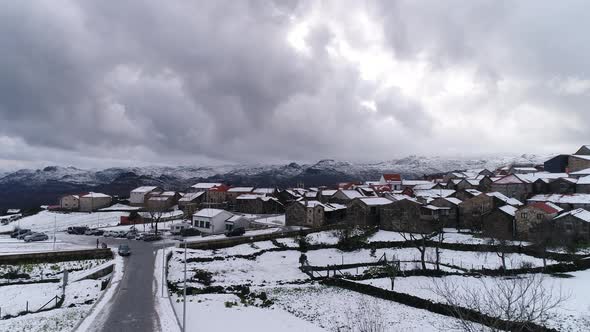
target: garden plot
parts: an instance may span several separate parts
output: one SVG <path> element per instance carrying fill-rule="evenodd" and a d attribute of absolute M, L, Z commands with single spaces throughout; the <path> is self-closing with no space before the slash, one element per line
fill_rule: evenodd
<path fill-rule="evenodd" d="M 0 283 L 7 283 L 19 281 L 40 281 L 46 279 L 60 279 L 63 275 L 62 271 L 66 270 L 73 272 L 69 277 L 75 277 L 77 271 L 82 271 L 92 269 L 109 261 L 106 259 L 89 259 L 91 260 L 69 261 L 50 263 L 23 264 L 19 265 L 0 265 Z M 18 276 L 14 277 L 14 275 L 23 275 L 23 274 L 29 276 Z M 12 277 L 8 275 L 13 275 Z"/>
<path fill-rule="evenodd" d="M 193 270 L 203 270 L 212 274 L 211 286 L 226 286 L 247 284 L 256 285 L 273 285 L 309 279 L 307 275 L 300 271 L 299 264 L 300 252 L 296 251 L 280 251 L 276 252 L 268 252 L 261 255 L 252 260 L 237 258 L 232 258 L 225 260 L 218 260 L 210 262 L 193 263 L 189 263 L 187 267 L 190 279 L 194 274 Z M 184 272 L 183 255 L 180 251 L 175 251 L 173 256 L 169 263 L 169 269 L 168 280 L 174 283 L 178 283 L 184 280 Z M 195 287 L 204 287 L 204 285 L 191 283 Z"/>
<path fill-rule="evenodd" d="M 334 287 L 318 286 L 277 288 L 267 290 L 269 297 L 274 301 L 275 305 L 297 316 L 313 323 L 329 331 L 351 331 L 347 328 L 351 326 L 357 331 L 359 321 L 373 321 L 381 323 L 384 327 L 383 331 L 455 331 L 456 319 L 427 311 L 410 307 L 391 301 L 383 300 L 366 295 Z"/>
<path fill-rule="evenodd" d="M 119 224 L 121 216 L 128 216 L 129 212 L 105 212 L 83 213 L 79 212 L 65 213 L 46 211 L 42 211 L 37 214 L 23 218 L 9 225 L 0 226 L 0 232 L 5 232 L 12 231 L 16 226 L 39 232 L 47 232 L 49 235 L 56 227 L 58 231 L 65 231 L 68 227 L 77 226 L 87 226 L 93 228 L 97 227 L 112 226 Z"/>
<path fill-rule="evenodd" d="M 388 260 L 395 258 L 402 261 L 420 261 L 420 252 L 415 248 L 402 248 L 396 249 L 392 248 L 376 249 L 372 256 L 370 249 L 361 249 L 350 252 L 346 252 L 336 249 L 331 248 L 329 249 L 311 250 L 306 253 L 310 265 L 315 266 L 320 266 L 344 264 L 350 264 L 376 262 L 385 254 Z M 501 262 L 498 256 L 494 253 L 486 253 L 441 249 L 441 263 L 443 263 L 470 269 L 480 269 L 483 267 L 489 269 L 495 269 L 501 267 Z M 506 264 L 508 269 L 519 268 L 524 264 L 532 264 L 532 266 L 542 266 L 543 262 L 542 259 L 522 254 L 506 254 Z M 435 248 L 427 248 L 426 260 L 430 262 L 435 262 Z M 557 262 L 551 260 L 547 260 L 547 264 L 553 264 Z"/>
<path fill-rule="evenodd" d="M 308 243 L 312 245 L 336 245 L 339 241 L 339 237 L 337 231 L 324 231 L 308 234 L 305 238 Z"/>
<path fill-rule="evenodd" d="M 85 305 L 83 306 L 67 308 L 66 307 L 50 311 L 26 315 L 6 320 L 0 320 L 0 331 L 47 332 L 61 332 L 72 331 L 80 319 L 90 312 L 91 305 Z"/>
<path fill-rule="evenodd" d="M 0 236 L 0 255 L 18 254 L 23 253 L 40 252 L 44 252 L 58 250 L 62 251 L 65 250 L 71 250 L 86 249 L 90 247 L 89 245 L 71 243 L 58 238 L 54 246 L 52 233 L 48 233 L 50 240 L 35 242 L 26 242 L 23 240 L 18 240 L 7 235 Z"/>
<path fill-rule="evenodd" d="M 545 275 L 543 282 L 544 289 L 552 289 L 555 295 L 561 291 L 567 298 L 559 308 L 554 309 L 549 317 L 548 323 L 549 327 L 562 331 L 583 331 L 590 325 L 590 290 L 588 286 L 590 279 L 590 270 L 569 273 L 569 278 L 562 278 Z M 455 291 L 462 292 L 466 289 L 474 289 L 488 287 L 493 290 L 493 277 L 483 277 L 479 278 L 458 276 L 448 276 L 440 278 L 418 277 L 395 278 L 395 291 L 412 295 L 437 302 L 445 302 L 434 290 L 434 283 L 442 284 L 444 279 L 447 283 L 458 285 Z M 389 278 L 381 278 L 361 281 L 357 282 L 385 289 L 390 290 L 391 282 Z M 498 277 L 494 280 L 505 280 Z"/>
<path fill-rule="evenodd" d="M 294 332 L 320 332 L 325 330 L 303 319 L 297 317 L 277 307 L 269 308 L 261 308 L 253 306 L 245 306 L 240 304 L 240 300 L 237 296 L 230 294 L 207 294 L 203 295 L 191 296 L 187 302 L 187 331 L 230 331 L 253 332 L 269 331 Z M 183 304 L 178 297 L 173 296 L 172 300 L 175 310 L 179 314 L 178 318 L 182 321 L 182 316 Z M 236 306 L 227 307 L 225 303 L 236 303 Z"/>

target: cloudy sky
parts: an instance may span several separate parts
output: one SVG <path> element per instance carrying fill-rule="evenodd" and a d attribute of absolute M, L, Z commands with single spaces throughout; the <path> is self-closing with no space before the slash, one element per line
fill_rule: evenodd
<path fill-rule="evenodd" d="M 410 155 L 470 156 L 492 154 L 572 152 L 581 144 L 590 143 L 590 6 L 587 1 L 431 1 L 361 0 L 308 1 L 286 0 L 231 1 L 139 0 L 112 1 L 43 0 L 35 1 L 7 0 L 0 3 L 0 170 L 53 164 L 98 167 L 121 165 L 242 163 L 306 161 L 328 158 L 347 160 L 383 160 Z"/>

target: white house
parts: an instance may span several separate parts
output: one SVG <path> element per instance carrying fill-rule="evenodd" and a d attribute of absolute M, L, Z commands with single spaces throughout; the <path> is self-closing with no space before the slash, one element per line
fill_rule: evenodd
<path fill-rule="evenodd" d="M 392 190 L 401 190 L 402 182 L 402 178 L 400 174 L 383 174 L 380 179 L 379 182 L 380 185 L 388 185 L 390 186 Z"/>
<path fill-rule="evenodd" d="M 89 212 L 93 211 L 110 206 L 112 201 L 112 196 L 105 194 L 91 192 L 85 195 L 84 195 L 79 198 L 79 210 L 83 212 Z"/>
<path fill-rule="evenodd" d="M 210 208 L 206 208 L 198 211 L 193 215 L 193 226 L 203 233 L 210 234 L 223 233 L 225 230 L 225 222 L 233 216 L 233 214 L 224 210 Z"/>
<path fill-rule="evenodd" d="M 131 205 L 137 206 L 140 205 L 144 205 L 147 197 L 148 199 L 150 195 L 154 193 L 160 193 L 164 190 L 156 186 L 143 186 L 135 189 L 130 192 L 130 197 L 129 201 Z"/>

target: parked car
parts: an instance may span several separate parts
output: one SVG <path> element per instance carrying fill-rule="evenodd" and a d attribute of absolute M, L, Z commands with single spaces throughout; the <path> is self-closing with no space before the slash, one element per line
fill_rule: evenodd
<path fill-rule="evenodd" d="M 104 231 L 103 236 L 106 237 L 114 237 L 116 234 L 116 232 L 112 231 Z"/>
<path fill-rule="evenodd" d="M 48 240 L 50 238 L 44 233 L 34 233 L 30 235 L 29 235 L 24 238 L 25 242 L 42 241 Z"/>
<path fill-rule="evenodd" d="M 159 234 L 155 234 L 149 233 L 151 234 L 145 234 L 143 238 L 143 242 L 144 241 L 148 242 L 161 240 L 162 238 Z"/>
<path fill-rule="evenodd" d="M 28 231 L 24 233 L 20 233 L 17 237 L 18 240 L 22 240 L 27 236 L 32 235 L 33 233 L 32 231 L 28 230 Z"/>
<path fill-rule="evenodd" d="M 84 226 L 71 226 L 73 227 L 68 227 L 67 232 L 68 234 L 83 235 L 88 229 L 88 227 Z"/>
<path fill-rule="evenodd" d="M 92 236 L 93 235 L 97 236 L 101 236 L 103 235 L 105 231 L 103 230 L 98 229 L 94 229 L 93 232 Z"/>
<path fill-rule="evenodd" d="M 137 232 L 135 231 L 130 231 L 126 233 L 125 237 L 128 239 L 135 239 L 137 234 Z"/>
<path fill-rule="evenodd" d="M 225 234 L 227 237 L 240 236 L 245 234 L 245 229 L 242 227 L 237 227 L 229 231 L 225 232 Z"/>
<path fill-rule="evenodd" d="M 17 238 L 20 234 L 28 232 L 30 232 L 30 229 L 17 229 L 12 233 L 10 234 L 11 238 Z"/>
<path fill-rule="evenodd" d="M 127 236 L 127 231 L 118 231 L 115 237 L 120 238 L 126 238 Z"/>
<path fill-rule="evenodd" d="M 131 251 L 128 245 L 126 244 L 120 244 L 118 248 L 118 254 L 121 256 L 129 256 L 131 253 Z"/>
<path fill-rule="evenodd" d="M 196 236 L 201 235 L 201 233 L 198 229 L 194 228 L 185 228 L 180 231 L 180 235 L 184 237 L 191 236 Z"/>
<path fill-rule="evenodd" d="M 143 239 L 145 235 L 145 233 L 137 233 L 135 236 L 135 240 L 143 240 Z"/>

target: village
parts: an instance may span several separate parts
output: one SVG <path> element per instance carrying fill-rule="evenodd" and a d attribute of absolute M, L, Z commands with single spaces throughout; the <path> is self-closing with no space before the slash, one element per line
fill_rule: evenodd
<path fill-rule="evenodd" d="M 6 259 L 0 295 L 9 297 L 21 307 L 12 309 L 0 304 L 0 331 L 17 327 L 36 331 L 26 318 L 55 315 L 60 318 L 43 318 L 43 331 L 97 331 L 120 323 L 114 310 L 154 311 L 158 317 L 156 330 L 177 331 L 199 327 L 219 328 L 218 318 L 227 314 L 237 317 L 222 330 L 248 326 L 247 330 L 257 330 L 262 316 L 274 328 L 289 331 L 366 331 L 361 325 L 371 325 L 370 331 L 411 330 L 431 331 L 452 330 L 513 330 L 528 325 L 523 331 L 578 331 L 590 322 L 590 303 L 584 287 L 590 277 L 590 146 L 583 146 L 576 152 L 553 157 L 542 164 L 512 164 L 493 169 L 467 169 L 429 175 L 419 179 L 406 179 L 400 174 L 388 173 L 373 181 L 355 181 L 316 187 L 273 188 L 201 182 L 176 191 L 156 186 L 142 186 L 131 190 L 128 198 L 94 192 L 63 195 L 56 204 L 44 206 L 41 212 L 31 215 L 13 208 L 0 218 L 0 260 Z M 52 294 L 56 306 L 32 311 L 17 299 L 28 289 L 37 293 L 45 272 L 40 272 L 35 285 L 17 286 L 32 280 L 17 272 L 34 254 L 42 271 L 50 265 L 37 256 L 45 254 L 50 263 L 69 252 L 74 256 L 57 261 L 66 270 L 54 271 L 53 278 L 64 281 L 64 292 Z M 549 298 L 520 294 L 520 301 L 558 302 L 532 317 L 508 313 L 499 299 L 495 307 L 475 305 L 467 299 L 487 295 L 515 286 L 517 281 L 543 290 Z M 77 266 L 76 291 L 100 287 L 88 293 L 86 302 L 74 301 L 70 309 L 62 306 L 72 300 L 66 291 L 68 263 Z M 144 307 L 121 309 L 125 300 L 116 291 L 121 288 L 145 298 Z M 570 293 L 552 294 L 556 283 Z M 324 307 L 333 302 L 340 305 L 330 313 Z M 148 276 L 143 284 L 127 281 Z M 153 283 L 159 285 L 150 292 L 144 291 Z M 100 318 L 103 327 L 91 327 Z M 450 291 L 460 294 L 454 301 Z M 74 309 L 78 318 L 71 318 Z"/>

